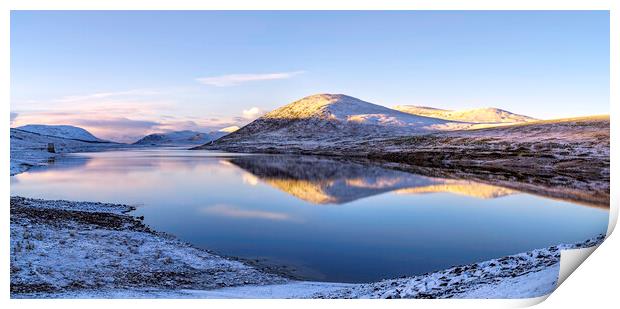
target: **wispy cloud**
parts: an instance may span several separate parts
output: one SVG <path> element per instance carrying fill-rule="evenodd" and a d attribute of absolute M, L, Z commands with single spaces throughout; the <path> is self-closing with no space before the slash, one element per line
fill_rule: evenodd
<path fill-rule="evenodd" d="M 110 98 L 130 96 L 145 96 L 158 95 L 162 92 L 146 89 L 134 89 L 130 90 L 111 92 L 104 92 L 82 95 L 66 96 L 53 101 L 58 102 L 76 102 L 88 100 L 92 100 Z"/>
<path fill-rule="evenodd" d="M 144 120 L 135 120 L 122 117 L 117 118 L 99 119 L 78 119 L 74 121 L 74 123 L 81 126 L 90 127 L 111 127 L 115 129 L 125 130 L 138 129 L 151 129 L 162 124 L 159 122 Z"/>
<path fill-rule="evenodd" d="M 294 71 L 290 72 L 267 73 L 263 74 L 233 74 L 217 76 L 205 77 L 200 78 L 196 79 L 201 84 L 219 87 L 226 87 L 239 85 L 243 83 L 258 81 L 288 79 L 293 77 L 304 73 L 304 71 Z"/>
<path fill-rule="evenodd" d="M 215 205 L 203 208 L 200 211 L 204 213 L 236 218 L 246 218 L 263 219 L 280 221 L 285 220 L 290 220 L 292 219 L 289 215 L 284 213 L 274 212 L 255 210 L 247 210 L 239 208 L 234 206 L 222 204 Z"/>

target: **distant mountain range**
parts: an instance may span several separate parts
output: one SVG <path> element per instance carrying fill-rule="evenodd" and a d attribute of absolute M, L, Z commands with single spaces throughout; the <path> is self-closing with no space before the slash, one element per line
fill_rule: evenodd
<path fill-rule="evenodd" d="M 158 146 L 188 146 L 205 144 L 228 134 L 227 132 L 219 131 L 215 131 L 207 133 L 196 132 L 196 131 L 185 130 L 183 131 L 177 131 L 165 133 L 157 133 L 148 135 L 133 143 L 135 145 L 140 145 L 147 146 L 145 145 Z"/>
<path fill-rule="evenodd" d="M 228 127 L 218 131 L 214 131 L 207 133 L 198 132 L 189 130 L 150 134 L 136 141 L 133 145 L 146 146 L 192 146 L 205 144 L 221 137 L 235 131 L 238 127 Z M 45 137 L 60 139 L 65 139 L 90 143 L 109 143 L 120 144 L 98 138 L 85 129 L 79 127 L 68 125 L 50 125 L 32 124 L 19 127 L 13 129 L 35 134 Z M 42 139 L 38 138 L 39 142 Z"/>

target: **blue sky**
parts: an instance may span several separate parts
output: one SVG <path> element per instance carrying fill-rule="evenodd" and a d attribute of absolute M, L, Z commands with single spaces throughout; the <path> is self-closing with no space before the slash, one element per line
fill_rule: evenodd
<path fill-rule="evenodd" d="M 12 125 L 31 123 L 65 123 L 83 126 L 104 137 L 127 141 L 145 133 L 181 129 L 207 130 L 246 123 L 260 114 L 305 96 L 317 93 L 342 93 L 385 106 L 409 104 L 458 109 L 493 106 L 539 118 L 550 118 L 609 113 L 609 16 L 607 11 L 484 11 L 394 11 L 390 12 L 304 11 L 297 12 L 239 11 L 14 11 L 11 15 L 11 95 Z"/>

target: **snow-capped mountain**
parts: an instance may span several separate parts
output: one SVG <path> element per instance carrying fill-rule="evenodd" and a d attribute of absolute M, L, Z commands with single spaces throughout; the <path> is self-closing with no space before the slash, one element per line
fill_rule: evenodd
<path fill-rule="evenodd" d="M 90 142 L 109 142 L 96 137 L 86 130 L 82 128 L 74 126 L 68 125 L 49 125 L 31 124 L 26 126 L 17 127 L 16 129 L 29 132 L 52 137 L 56 137 L 76 140 Z"/>
<path fill-rule="evenodd" d="M 409 114 L 340 94 L 319 94 L 306 97 L 284 106 L 268 113 L 236 131 L 220 139 L 216 142 L 262 140 L 268 140 L 276 142 L 282 142 L 288 140 L 310 140 L 314 141 L 341 140 L 346 137 L 364 137 L 399 136 L 443 130 L 463 129 L 470 127 L 472 123 L 453 121 Z"/>
<path fill-rule="evenodd" d="M 227 132 L 217 131 L 208 133 L 204 133 L 188 130 L 178 131 L 163 133 L 157 133 L 148 135 L 135 142 L 134 145 L 172 146 L 178 146 L 201 145 L 210 142 L 227 134 Z"/>
<path fill-rule="evenodd" d="M 279 119 L 290 120 L 317 119 L 354 125 L 376 125 L 384 127 L 426 129 L 430 129 L 434 126 L 447 124 L 445 120 L 436 119 L 408 114 L 379 105 L 363 101 L 359 99 L 341 94 L 320 94 L 309 96 L 268 113 L 258 119 L 267 120 L 275 120 Z"/>
<path fill-rule="evenodd" d="M 437 118 L 447 120 L 468 122 L 475 123 L 516 123 L 536 121 L 537 119 L 496 108 L 483 108 L 463 110 L 447 110 L 421 106 L 405 105 L 396 105 L 393 109 L 409 114 Z"/>

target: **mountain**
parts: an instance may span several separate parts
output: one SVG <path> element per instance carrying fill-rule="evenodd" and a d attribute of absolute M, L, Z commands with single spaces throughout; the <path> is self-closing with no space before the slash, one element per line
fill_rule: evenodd
<path fill-rule="evenodd" d="M 250 143 L 260 142 L 279 143 L 287 143 L 293 141 L 322 142 L 320 143 L 340 142 L 350 139 L 402 136 L 444 130 L 464 129 L 473 125 L 472 123 L 453 121 L 409 114 L 340 94 L 317 94 L 299 100 L 272 111 L 234 132 L 214 142 L 213 144 L 222 144 L 235 142 Z"/>
<path fill-rule="evenodd" d="M 446 120 L 476 123 L 518 123 L 536 121 L 537 119 L 530 117 L 513 113 L 497 108 L 483 108 L 463 110 L 447 110 L 421 106 L 405 105 L 397 105 L 393 109 L 406 113 L 414 115 L 437 118 Z"/>
<path fill-rule="evenodd" d="M 86 130 L 82 128 L 68 125 L 47 125 L 31 124 L 26 126 L 17 127 L 16 129 L 33 133 L 46 136 L 62 138 L 90 142 L 109 142 L 96 137 Z"/>
<path fill-rule="evenodd" d="M 182 131 L 177 131 L 165 133 L 157 133 L 148 135 L 133 143 L 135 145 L 172 146 L 178 146 L 201 145 L 210 142 L 229 133 L 221 131 L 216 131 L 208 133 L 204 133 L 187 130 Z"/>

